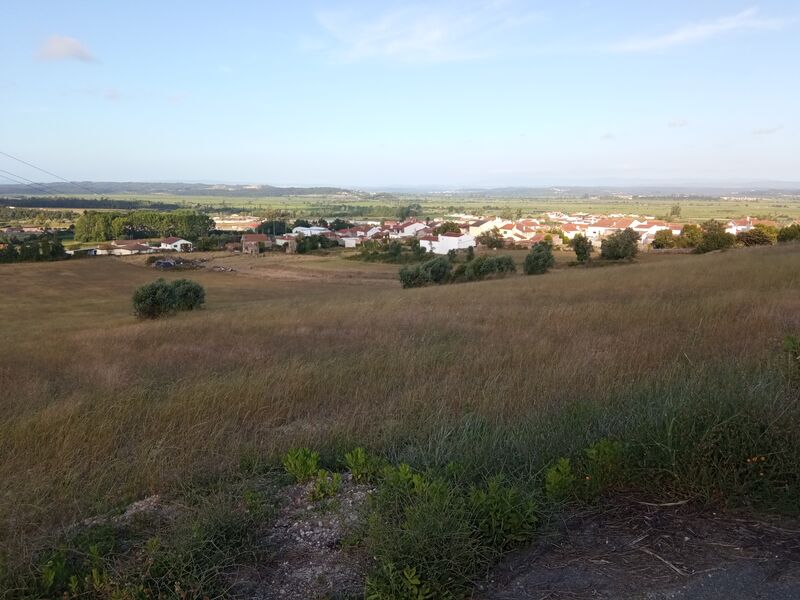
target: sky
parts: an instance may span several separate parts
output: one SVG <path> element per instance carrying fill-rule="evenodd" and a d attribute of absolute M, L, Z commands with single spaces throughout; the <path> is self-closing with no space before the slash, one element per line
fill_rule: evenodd
<path fill-rule="evenodd" d="M 0 150 L 71 180 L 120 181 L 190 181 L 359 187 L 422 186 L 588 185 L 609 182 L 650 183 L 800 181 L 800 3 L 795 0 L 748 2 L 709 0 L 643 2 L 636 0 L 465 0 L 446 2 L 169 1 L 106 2 L 90 1 L 4 0 L 0 45 Z M 0 182 L 8 183 L 9 173 L 38 182 L 54 178 L 0 154 Z"/>

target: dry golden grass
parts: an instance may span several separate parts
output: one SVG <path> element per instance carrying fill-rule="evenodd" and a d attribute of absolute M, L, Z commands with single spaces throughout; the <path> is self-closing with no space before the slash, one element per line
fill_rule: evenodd
<path fill-rule="evenodd" d="M 38 527 L 48 530 L 98 510 L 174 486 L 189 478 L 211 476 L 235 467 L 245 453 L 272 455 L 296 444 L 330 446 L 339 438 L 375 445 L 434 420 L 446 421 L 471 412 L 502 423 L 535 416 L 541 409 L 607 398 L 627 385 L 656 385 L 663 373 L 718 362 L 751 369 L 775 353 L 783 336 L 800 331 L 800 245 L 786 246 L 707 255 L 648 258 L 637 264 L 588 269 L 562 269 L 547 275 L 407 290 L 382 277 L 388 267 L 378 264 L 375 277 L 354 286 L 352 278 L 281 279 L 202 271 L 164 277 L 188 276 L 207 287 L 207 309 L 152 322 L 135 320 L 129 300 L 134 289 L 158 274 L 129 260 L 106 258 L 58 263 L 0 265 L 0 339 L 3 349 L 0 361 L 0 543 L 17 545 Z M 365 268 L 340 259 L 318 261 L 331 273 Z M 314 259 L 281 257 L 282 265 L 291 265 Z"/>

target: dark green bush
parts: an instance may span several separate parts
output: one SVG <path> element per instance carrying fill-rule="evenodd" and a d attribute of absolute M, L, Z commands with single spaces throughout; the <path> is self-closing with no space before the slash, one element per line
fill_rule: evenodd
<path fill-rule="evenodd" d="M 133 304 L 136 315 L 141 318 L 154 319 L 178 311 L 198 309 L 205 301 L 205 289 L 198 283 L 184 279 L 169 283 L 163 279 L 159 279 L 153 282 L 137 288 L 133 295 Z"/>
<path fill-rule="evenodd" d="M 144 318 L 154 319 L 170 313 L 175 310 L 175 290 L 172 285 L 167 282 L 163 279 L 159 279 L 151 283 L 146 284 L 136 289 L 133 295 L 133 304 L 137 317 Z"/>
<path fill-rule="evenodd" d="M 449 282 L 452 269 L 452 264 L 446 256 L 441 256 L 415 266 L 407 266 L 401 269 L 399 273 L 399 277 L 403 288 L 421 287 L 431 284 L 441 284 Z"/>
<path fill-rule="evenodd" d="M 576 234 L 570 241 L 570 245 L 576 254 L 576 258 L 579 263 L 588 263 L 590 259 L 590 256 L 593 251 L 593 246 L 591 240 L 590 240 L 582 234 Z"/>
<path fill-rule="evenodd" d="M 452 268 L 450 260 L 445 256 L 441 256 L 428 261 L 420 265 L 420 271 L 433 283 L 439 284 L 446 283 L 449 279 Z"/>
<path fill-rule="evenodd" d="M 175 309 L 179 311 L 188 310 L 194 310 L 200 307 L 205 301 L 205 291 L 202 285 L 196 282 L 185 279 L 175 280 L 172 285 L 175 295 Z"/>
<path fill-rule="evenodd" d="M 800 241 L 800 224 L 796 223 L 791 225 L 781 228 L 777 236 L 777 241 L 779 242 Z"/>
<path fill-rule="evenodd" d="M 735 245 L 736 239 L 734 235 L 726 232 L 723 224 L 714 220 L 710 220 L 701 224 L 702 234 L 702 238 L 696 247 L 696 252 L 703 253 L 730 248 Z"/>
<path fill-rule="evenodd" d="M 601 242 L 601 258 L 611 260 L 634 259 L 638 251 L 639 234 L 630 228 L 611 234 Z"/>
<path fill-rule="evenodd" d="M 545 242 L 541 242 L 534 245 L 524 260 L 524 271 L 526 275 L 543 274 L 555 265 L 555 259 L 552 252 L 552 248 L 550 244 Z"/>

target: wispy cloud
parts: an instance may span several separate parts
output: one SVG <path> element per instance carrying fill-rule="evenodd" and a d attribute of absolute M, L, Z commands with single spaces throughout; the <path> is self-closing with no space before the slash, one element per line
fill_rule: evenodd
<path fill-rule="evenodd" d="M 616 135 L 612 132 L 606 132 L 600 136 L 600 139 L 603 140 L 608 141 L 616 139 Z"/>
<path fill-rule="evenodd" d="M 687 121 L 683 119 L 674 119 L 676 120 L 669 121 L 667 125 L 670 128 L 684 128 L 688 126 L 688 121 Z"/>
<path fill-rule="evenodd" d="M 697 43 L 736 31 L 778 29 L 786 25 L 789 19 L 781 18 L 766 18 L 760 16 L 757 8 L 750 8 L 733 15 L 724 16 L 711 21 L 687 24 L 665 34 L 646 36 L 638 36 L 612 44 L 609 49 L 616 52 L 629 53 L 655 51 L 688 44 Z"/>
<path fill-rule="evenodd" d="M 753 135 L 762 136 L 771 135 L 780 131 L 784 128 L 781 124 L 777 126 L 769 127 L 755 129 L 751 132 Z"/>
<path fill-rule="evenodd" d="M 402 8 L 367 17 L 356 11 L 327 11 L 316 14 L 317 21 L 335 44 L 335 51 L 340 58 L 353 61 L 380 57 L 410 62 L 441 62 L 467 60 L 485 57 L 497 53 L 497 36 L 523 27 L 539 18 L 538 14 L 522 9 L 511 1 L 496 0 L 469 4 L 453 4 L 448 7 L 432 7 L 424 5 L 407 5 Z"/>
<path fill-rule="evenodd" d="M 42 60 L 54 61 L 61 60 L 76 60 L 84 62 L 95 62 L 96 59 L 82 42 L 72 37 L 60 35 L 53 35 L 44 41 L 37 54 L 37 59 Z"/>

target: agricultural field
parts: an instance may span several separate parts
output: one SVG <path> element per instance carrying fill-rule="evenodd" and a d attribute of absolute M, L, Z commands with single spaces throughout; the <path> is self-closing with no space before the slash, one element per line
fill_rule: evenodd
<path fill-rule="evenodd" d="M 599 268 L 567 267 L 572 253 L 557 253 L 557 267 L 548 274 L 403 290 L 397 281 L 398 266 L 346 260 L 341 252 L 318 256 L 264 255 L 256 257 L 196 253 L 205 267 L 180 273 L 156 272 L 136 256 L 0 266 L 0 343 L 4 349 L 0 367 L 0 582 L 22 581 L 26 571 L 39 580 L 54 569 L 43 549 L 56 547 L 74 524 L 97 515 L 119 514 L 127 504 L 157 495 L 186 507 L 206 506 L 223 488 L 236 511 L 260 498 L 271 507 L 279 477 L 249 488 L 245 475 L 276 473 L 287 450 L 304 446 L 318 451 L 326 468 L 341 468 L 343 454 L 358 445 L 391 464 L 406 462 L 421 473 L 457 467 L 467 482 L 498 473 L 538 498 L 544 472 L 561 456 L 578 460 L 599 439 L 614 439 L 625 445 L 630 464 L 621 487 L 653 503 L 685 499 L 720 508 L 746 507 L 760 514 L 798 515 L 800 424 L 797 359 L 785 350 L 785 340 L 800 333 L 800 245 L 789 244 L 699 255 L 643 255 L 634 263 Z M 130 303 L 134 288 L 158 278 L 190 278 L 206 287 L 206 308 L 152 321 L 135 319 Z M 176 577 L 199 582 L 197 590 L 231 574 L 219 566 L 197 575 L 198 556 Z M 404 547 L 389 529 L 382 545 L 368 546 L 372 557 Z M 431 557 L 419 569 L 434 581 L 438 563 Z M 752 456 L 767 457 L 760 471 L 749 468 Z"/>
<path fill-rule="evenodd" d="M 681 208 L 680 220 L 693 221 L 736 218 L 749 216 L 783 220 L 800 219 L 800 197 L 792 195 L 779 195 L 754 198 L 685 196 L 642 197 L 612 196 L 503 197 L 459 194 L 445 195 L 427 195 L 350 193 L 345 195 L 291 196 L 195 196 L 160 194 L 112 194 L 105 197 L 110 200 L 133 201 L 158 204 L 162 203 L 187 208 L 198 208 L 208 212 L 221 211 L 259 214 L 278 211 L 288 214 L 291 218 L 308 217 L 395 218 L 399 210 L 407 205 L 419 204 L 425 217 L 439 217 L 453 213 L 466 213 L 478 215 L 505 214 L 512 219 L 518 212 L 525 216 L 533 216 L 553 211 L 601 214 L 617 213 L 661 216 L 668 215 L 673 205 L 679 204 Z M 94 196 L 78 196 L 88 200 L 96 201 L 98 210 L 103 210 L 103 201 Z"/>

